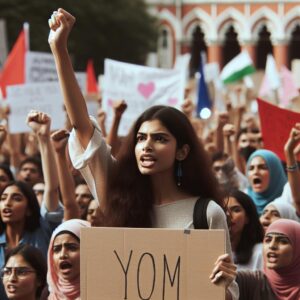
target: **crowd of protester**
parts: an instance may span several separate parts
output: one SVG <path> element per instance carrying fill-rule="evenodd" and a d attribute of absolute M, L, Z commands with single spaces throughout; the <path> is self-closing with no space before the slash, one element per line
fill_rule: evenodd
<path fill-rule="evenodd" d="M 0 125 L 0 263 L 2 282 L 0 288 L 0 299 L 80 299 L 80 231 L 81 227 L 102 226 L 155 228 L 195 228 L 193 221 L 194 206 L 198 199 L 209 199 L 204 216 L 208 229 L 224 229 L 226 234 L 226 253 L 216 258 L 210 277 L 212 284 L 222 284 L 226 291 L 226 299 L 300 299 L 300 172 L 297 161 L 300 136 L 300 123 L 294 125 L 284 147 L 286 163 L 282 162 L 276 154 L 264 148 L 258 117 L 247 112 L 245 106 L 234 108 L 227 102 L 227 112 L 214 112 L 215 128 L 211 129 L 207 122 L 196 118 L 194 114 L 194 103 L 187 94 L 181 110 L 165 106 L 153 106 L 139 116 L 126 137 L 118 137 L 118 126 L 127 106 L 124 100 L 115 102 L 113 123 L 109 131 L 105 127 L 105 114 L 99 101 L 98 119 L 88 116 L 86 103 L 75 78 L 67 47 L 68 37 L 76 19 L 63 9 L 58 9 L 49 20 L 50 29 L 49 44 L 54 57 L 70 126 L 50 133 L 51 119 L 45 112 L 31 111 L 25 121 L 31 129 L 31 134 L 10 134 L 8 125 Z M 8 118 L 8 109 L 2 111 L 3 118 Z M 236 94 L 242 94 L 239 86 Z"/>

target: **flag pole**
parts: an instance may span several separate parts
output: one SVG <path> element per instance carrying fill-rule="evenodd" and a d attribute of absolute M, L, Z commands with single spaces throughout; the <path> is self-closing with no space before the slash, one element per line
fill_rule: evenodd
<path fill-rule="evenodd" d="M 30 43 L 29 28 L 29 24 L 28 22 L 24 22 L 23 25 L 23 27 L 25 35 L 25 43 L 26 51 L 30 51 Z"/>

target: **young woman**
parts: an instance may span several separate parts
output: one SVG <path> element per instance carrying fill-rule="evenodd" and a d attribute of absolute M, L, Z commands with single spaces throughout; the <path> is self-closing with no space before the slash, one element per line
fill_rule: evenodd
<path fill-rule="evenodd" d="M 45 294 L 42 299 L 54 300 L 65 299 L 71 299 L 73 300 L 80 299 L 80 229 L 86 227 L 90 227 L 90 223 L 86 221 L 78 219 L 73 219 L 64 222 L 53 232 L 49 247 L 48 256 L 48 273 L 47 278 L 50 295 L 48 296 Z"/>
<path fill-rule="evenodd" d="M 285 201 L 281 198 L 279 198 L 269 203 L 264 209 L 262 214 L 260 218 L 260 221 L 265 231 L 266 231 L 269 225 L 280 218 L 293 220 L 299 222 L 300 222 L 300 217 L 297 215 L 295 207 L 290 204 L 289 202 Z"/>
<path fill-rule="evenodd" d="M 229 194 L 227 205 L 227 209 L 230 219 L 230 233 L 231 243 L 234 255 L 234 262 L 237 266 L 238 269 L 247 269 L 256 270 L 262 268 L 262 259 L 261 255 L 264 232 L 259 220 L 255 205 L 250 197 L 244 193 L 238 190 L 232 190 Z"/>
<path fill-rule="evenodd" d="M 36 248 L 32 246 L 24 244 L 20 244 L 9 252 L 6 258 L 6 263 L 1 272 L 4 287 L 8 299 L 19 300 L 36 300 L 40 299 L 40 295 L 46 284 L 47 265 L 43 254 Z"/>
<path fill-rule="evenodd" d="M 280 219 L 271 224 L 268 228 L 263 243 L 264 271 L 238 271 L 237 281 L 240 289 L 240 299 L 247 300 L 247 299 L 266 300 L 296 300 L 300 299 L 300 240 L 300 223 L 290 220 Z"/>
<path fill-rule="evenodd" d="M 44 206 L 41 211 L 35 195 L 31 187 L 26 183 L 18 181 L 13 181 L 8 184 L 1 195 L 0 202 L 0 267 L 3 267 L 5 259 L 6 252 L 21 243 L 27 243 L 40 249 L 46 258 L 50 238 L 53 230 L 58 224 L 58 223 L 48 221 L 51 217 L 51 212 L 50 214 Z"/>
<path fill-rule="evenodd" d="M 247 193 L 253 200 L 256 206 L 259 215 L 261 215 L 265 206 L 270 202 L 274 200 L 279 197 L 282 193 L 284 186 L 287 181 L 287 177 L 286 176 L 281 162 L 277 155 L 271 151 L 263 149 L 255 151 L 249 158 L 247 165 L 247 174 L 250 185 L 247 191 Z"/>
<path fill-rule="evenodd" d="M 110 147 L 106 144 L 96 121 L 89 119 L 86 104 L 76 81 L 67 49 L 67 38 L 76 19 L 67 12 L 60 8 L 49 20 L 50 31 L 49 42 L 54 56 L 66 107 L 70 120 L 76 131 L 72 131 L 69 141 L 70 156 L 74 167 L 80 170 L 94 197 L 99 202 L 106 219 L 106 225 L 113 226 L 136 227 L 179 228 L 193 228 L 193 212 L 195 203 L 199 197 L 213 199 L 208 205 L 206 215 L 208 224 L 210 229 L 220 228 L 225 229 L 227 236 L 227 252 L 231 254 L 229 235 L 224 212 L 220 206 L 222 201 L 218 191 L 218 185 L 211 169 L 210 161 L 191 124 L 185 115 L 176 109 L 164 106 L 154 106 L 145 111 L 136 121 L 118 153 L 117 162 L 111 157 Z M 233 281 L 235 274 L 234 267 L 222 268 L 229 263 L 228 258 L 220 260 L 212 277 L 212 283 L 218 281 L 228 287 Z"/>

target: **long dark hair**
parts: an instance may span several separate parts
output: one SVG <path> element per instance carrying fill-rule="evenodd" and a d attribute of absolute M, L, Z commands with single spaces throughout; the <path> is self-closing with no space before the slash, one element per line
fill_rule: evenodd
<path fill-rule="evenodd" d="M 46 285 L 47 265 L 46 261 L 41 251 L 38 249 L 30 245 L 26 244 L 19 244 L 19 245 L 8 252 L 5 258 L 6 264 L 11 256 L 21 255 L 26 262 L 34 269 L 36 273 L 36 277 L 40 284 L 36 291 L 36 297 L 40 297 L 41 294 L 43 290 Z"/>
<path fill-rule="evenodd" d="M 247 264 L 252 256 L 252 252 L 254 245 L 263 241 L 264 233 L 263 228 L 259 220 L 259 217 L 255 206 L 252 199 L 246 194 L 239 190 L 233 190 L 229 192 L 228 197 L 234 197 L 244 209 L 249 222 L 244 226 L 239 243 L 236 249 L 235 254 L 235 263 L 242 264 Z"/>
<path fill-rule="evenodd" d="M 10 169 L 9 165 L 2 163 L 0 163 L 0 169 L 3 170 L 3 171 L 8 177 L 11 182 L 12 180 L 13 182 L 14 178 L 12 171 Z"/>
<path fill-rule="evenodd" d="M 219 186 L 212 171 L 211 160 L 197 136 L 188 118 L 181 112 L 175 108 L 164 106 L 153 106 L 147 110 L 137 119 L 123 143 L 117 157 L 117 162 L 113 171 L 110 175 L 111 180 L 108 193 L 108 197 L 106 209 L 106 226 L 142 227 L 146 228 L 152 227 L 152 222 L 151 218 L 154 202 L 154 196 L 149 176 L 142 175 L 138 168 L 135 155 L 135 149 L 137 133 L 143 122 L 147 121 L 156 120 L 160 121 L 170 132 L 175 137 L 178 149 L 187 143 L 190 147 L 190 151 L 187 157 L 182 163 L 182 170 L 183 174 L 181 187 L 185 192 L 195 196 L 213 199 L 223 207 L 222 198 L 219 191 Z M 174 178 L 176 177 L 174 170 Z"/>
<path fill-rule="evenodd" d="M 15 186 L 19 188 L 22 193 L 26 198 L 28 202 L 28 208 L 30 212 L 30 215 L 26 216 L 25 219 L 24 231 L 28 231 L 32 232 L 39 228 L 40 224 L 40 208 L 35 194 L 32 188 L 27 183 L 20 181 L 12 181 L 7 185 L 3 192 L 4 192 L 7 187 L 11 186 Z M 5 222 L 4 224 L 1 217 L 0 220 L 0 235 L 4 231 L 6 227 Z"/>

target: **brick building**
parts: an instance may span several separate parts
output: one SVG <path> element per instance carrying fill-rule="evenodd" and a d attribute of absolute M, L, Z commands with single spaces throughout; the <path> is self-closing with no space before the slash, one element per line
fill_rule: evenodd
<path fill-rule="evenodd" d="M 149 6 L 150 11 L 158 17 L 160 24 L 158 47 L 158 64 L 162 67 L 172 67 L 177 54 L 191 53 L 191 74 L 195 71 L 199 64 L 199 52 L 204 50 L 207 54 L 208 62 L 218 62 L 221 68 L 242 49 L 247 49 L 258 69 L 264 69 L 267 54 L 272 52 L 278 65 L 290 66 L 293 59 L 300 58 L 300 1 L 290 0 L 221 0 L 146 0 Z"/>

